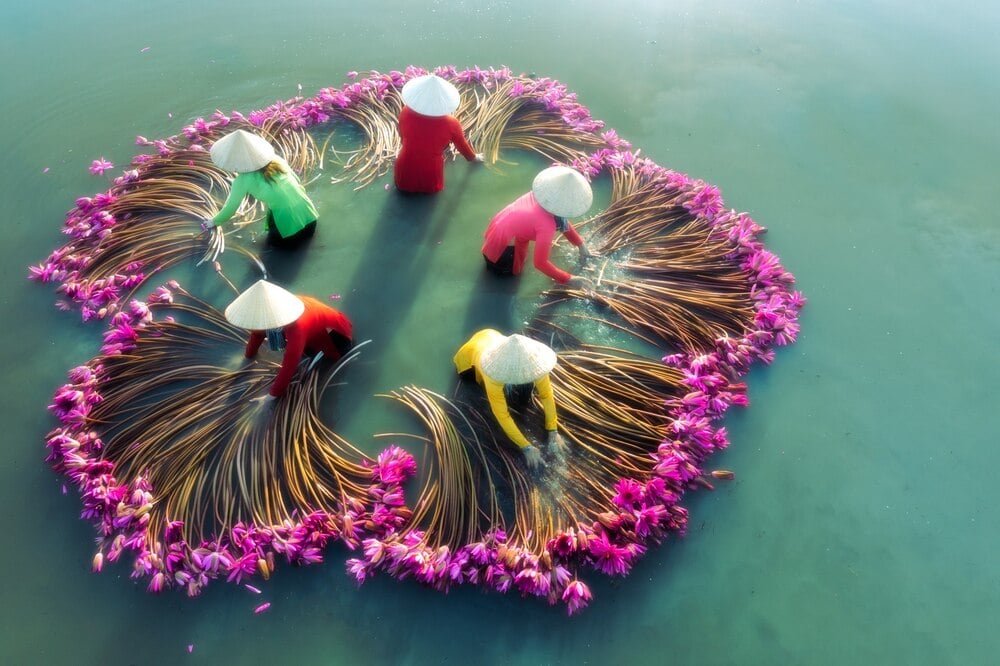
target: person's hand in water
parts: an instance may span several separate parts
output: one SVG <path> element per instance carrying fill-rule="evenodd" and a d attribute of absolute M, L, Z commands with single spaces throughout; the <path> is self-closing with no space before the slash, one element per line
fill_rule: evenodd
<path fill-rule="evenodd" d="M 569 449 L 560 433 L 556 429 L 548 432 L 548 450 L 553 459 L 553 472 L 557 475 L 562 476 L 566 476 L 566 460 Z"/>
<path fill-rule="evenodd" d="M 566 448 L 566 444 L 560 433 L 556 430 L 548 431 L 548 446 L 554 450 L 562 450 Z"/>
<path fill-rule="evenodd" d="M 577 289 L 586 290 L 590 291 L 593 287 L 592 281 L 588 277 L 582 276 L 571 276 L 566 284 Z"/>
<path fill-rule="evenodd" d="M 579 256 L 581 261 L 585 261 L 596 256 L 590 250 L 587 245 L 584 243 L 579 246 Z"/>
<path fill-rule="evenodd" d="M 485 159 L 485 157 L 483 153 L 476 153 L 474 159 L 472 160 L 476 163 L 484 163 Z"/>
<path fill-rule="evenodd" d="M 541 465 L 542 461 L 541 455 L 539 450 L 535 445 L 530 445 L 522 449 L 528 466 L 532 470 L 536 469 Z"/>
<path fill-rule="evenodd" d="M 268 393 L 264 395 L 256 398 L 251 399 L 251 402 L 256 403 L 260 407 L 272 407 L 278 398 Z"/>

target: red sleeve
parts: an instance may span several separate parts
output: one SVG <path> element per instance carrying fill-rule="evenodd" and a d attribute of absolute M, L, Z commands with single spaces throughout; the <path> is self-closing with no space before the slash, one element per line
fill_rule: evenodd
<path fill-rule="evenodd" d="M 570 223 L 566 220 L 566 228 L 563 233 L 565 238 L 575 247 L 579 247 L 583 244 L 583 240 L 578 233 Z"/>
<path fill-rule="evenodd" d="M 326 333 L 326 329 L 330 329 L 348 338 L 353 339 L 352 324 L 350 320 L 339 311 L 310 296 L 299 296 L 305 306 L 304 312 L 299 321 L 299 325 L 309 329 L 303 332 L 307 338 L 316 333 Z"/>
<path fill-rule="evenodd" d="M 471 161 L 475 159 L 476 154 L 474 150 L 467 141 L 460 123 L 456 118 L 449 116 L 449 123 L 451 126 L 451 141 L 466 160 Z"/>
<path fill-rule="evenodd" d="M 565 283 L 570 279 L 571 274 L 556 267 L 548 260 L 554 234 L 554 228 L 551 232 L 547 230 L 540 231 L 536 236 L 533 258 L 534 267 L 557 282 L 561 283 Z"/>
<path fill-rule="evenodd" d="M 262 331 L 251 331 L 251 333 L 246 347 L 245 354 L 246 358 L 251 358 L 255 356 L 265 338 L 265 333 Z"/>
<path fill-rule="evenodd" d="M 271 386 L 270 394 L 275 397 L 279 397 L 284 394 L 295 372 L 304 352 L 306 341 L 304 331 L 298 326 L 293 324 L 284 328 L 286 339 L 286 346 L 280 371 Z"/>
<path fill-rule="evenodd" d="M 324 326 L 350 339 L 353 339 L 352 323 L 347 317 L 340 312 L 328 307 L 324 314 Z"/>

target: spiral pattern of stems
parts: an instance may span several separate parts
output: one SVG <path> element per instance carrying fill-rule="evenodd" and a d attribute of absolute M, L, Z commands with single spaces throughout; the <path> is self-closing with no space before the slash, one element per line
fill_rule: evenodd
<path fill-rule="evenodd" d="M 245 343 L 246 332 L 233 326 L 215 308 L 187 294 L 170 307 L 177 319 L 147 323 L 131 352 L 106 357 L 102 362 L 108 378 L 102 390 L 103 401 L 90 412 L 91 424 L 105 432 L 104 458 L 113 462 L 120 479 L 144 474 L 159 498 L 151 510 L 150 536 L 167 521 L 183 521 L 186 539 L 192 544 L 229 531 L 236 522 L 272 525 L 318 510 L 332 513 L 350 497 L 363 496 L 371 480 L 364 454 L 331 430 L 320 417 L 320 399 L 335 375 L 351 359 L 350 355 L 328 370 L 303 372 L 273 408 L 251 399 L 265 395 L 279 364 L 262 359 L 236 370 L 216 363 L 221 353 L 237 359 Z"/>
<path fill-rule="evenodd" d="M 598 522 L 609 505 L 615 482 L 624 477 L 645 480 L 651 476 L 649 456 L 669 433 L 669 417 L 657 406 L 684 393 L 679 371 L 619 349 L 589 347 L 561 352 L 551 377 L 560 416 L 560 430 L 566 442 L 566 450 L 546 451 L 547 464 L 536 473 L 527 469 L 519 451 L 491 419 L 488 406 L 474 396 L 457 403 L 425 389 L 409 386 L 390 395 L 416 414 L 428 433 L 424 439 L 434 452 L 408 530 L 420 529 L 432 549 L 444 545 L 454 550 L 464 544 L 483 540 L 488 532 L 501 526 L 508 531 L 508 543 L 540 554 L 557 532 L 569 526 Z M 521 423 L 541 423 L 540 404 L 514 415 Z"/>
<path fill-rule="evenodd" d="M 661 348 L 676 351 L 697 351 L 711 348 L 714 340 L 722 335 L 739 336 L 752 328 L 755 314 L 750 291 L 750 275 L 730 259 L 735 247 L 723 234 L 717 234 L 681 204 L 679 191 L 656 181 L 641 177 L 632 169 L 615 171 L 612 201 L 608 208 L 581 225 L 592 237 L 592 249 L 600 256 L 591 260 L 592 286 L 583 288 L 559 284 L 544 292 L 542 308 L 534 325 L 542 329 L 554 327 L 560 316 L 592 318 L 630 333 Z M 589 301 L 594 307 L 584 312 L 577 309 L 568 312 L 555 306 L 570 300 Z"/>

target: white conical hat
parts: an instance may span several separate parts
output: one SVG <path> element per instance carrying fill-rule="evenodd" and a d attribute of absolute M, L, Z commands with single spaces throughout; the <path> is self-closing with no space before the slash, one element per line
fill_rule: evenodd
<path fill-rule="evenodd" d="M 458 108 L 460 101 L 460 93 L 454 85 L 433 73 L 411 79 L 402 88 L 401 95 L 404 103 L 414 111 L 422 115 L 431 116 L 444 116 L 452 113 Z"/>
<path fill-rule="evenodd" d="M 556 353 L 547 345 L 519 334 L 512 334 L 493 346 L 484 351 L 480 358 L 479 367 L 481 373 L 494 381 L 505 384 L 524 384 L 536 381 L 550 372 L 557 362 Z"/>
<path fill-rule="evenodd" d="M 579 172 L 564 166 L 554 166 L 541 171 L 534 179 L 532 189 L 535 199 L 542 208 L 554 215 L 566 218 L 582 215 L 591 207 L 593 200 L 592 190 L 588 182 Z"/>
<path fill-rule="evenodd" d="M 225 170 L 242 173 L 255 171 L 264 167 L 276 157 L 276 152 L 271 144 L 258 135 L 239 129 L 219 139 L 212 145 L 210 152 L 212 160 L 216 165 Z"/>
<path fill-rule="evenodd" d="M 303 301 L 287 290 L 261 279 L 237 297 L 225 310 L 225 317 L 233 325 L 252 330 L 263 330 L 279 328 L 296 321 L 302 314 L 305 308 Z"/>

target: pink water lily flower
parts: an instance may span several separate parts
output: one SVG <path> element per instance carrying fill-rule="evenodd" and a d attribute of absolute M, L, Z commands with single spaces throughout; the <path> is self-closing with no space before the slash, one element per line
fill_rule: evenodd
<path fill-rule="evenodd" d="M 113 163 L 101 157 L 99 160 L 93 160 L 89 168 L 90 172 L 95 175 L 101 175 L 106 171 L 111 169 L 115 166 Z"/>
<path fill-rule="evenodd" d="M 562 595 L 562 599 L 567 605 L 567 610 L 569 615 L 573 615 L 586 607 L 592 598 L 592 594 L 586 584 L 577 580 L 573 580 L 566 588 Z"/>

